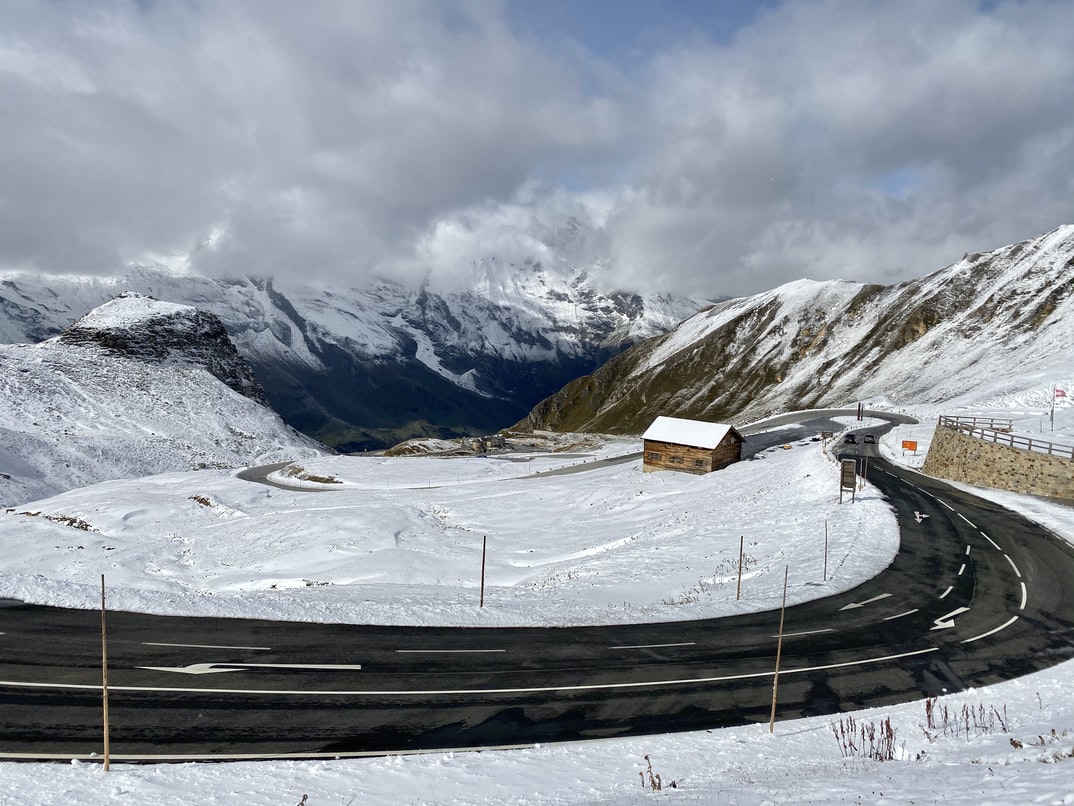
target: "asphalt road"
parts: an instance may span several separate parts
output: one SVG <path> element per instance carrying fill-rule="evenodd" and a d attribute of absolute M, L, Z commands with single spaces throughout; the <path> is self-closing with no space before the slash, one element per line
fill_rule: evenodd
<path fill-rule="evenodd" d="M 400 628 L 171 617 L 109 612 L 109 700 L 112 758 L 145 760 L 294 756 L 309 757 L 503 746 L 699 729 L 769 721 L 779 613 L 771 611 L 714 620 L 621 626 L 533 629 Z M 901 550 L 887 570 L 850 592 L 787 608 L 776 719 L 841 712 L 988 685 L 1047 667 L 1074 656 L 1074 549 L 1046 530 L 992 503 L 872 457 L 868 477 L 894 506 L 902 533 Z M 3 757 L 84 758 L 102 751 L 100 613 L 0 603 L 0 753 Z M 848 453 L 872 452 L 872 446 L 847 447 Z"/>

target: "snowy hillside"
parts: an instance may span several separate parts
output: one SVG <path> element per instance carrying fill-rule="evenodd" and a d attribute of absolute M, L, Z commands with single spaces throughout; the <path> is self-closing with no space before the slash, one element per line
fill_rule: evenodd
<path fill-rule="evenodd" d="M 1036 378 L 1042 397 L 1054 384 L 1074 380 L 1070 346 L 1074 341 L 1074 226 L 1064 226 L 1038 238 L 983 254 L 975 254 L 919 280 L 889 287 L 843 282 L 798 281 L 752 297 L 728 301 L 698 313 L 670 333 L 627 351 L 587 378 L 580 379 L 535 408 L 526 423 L 535 428 L 640 433 L 657 414 L 676 415 L 703 419 L 744 421 L 789 408 L 852 404 L 860 400 L 888 400 L 896 403 L 945 401 L 967 391 L 996 397 L 1024 387 L 1011 378 L 1015 367 L 1023 378 Z"/>
<path fill-rule="evenodd" d="M 868 487 L 852 506 L 835 503 L 832 466 L 815 442 L 803 441 L 713 475 L 642 474 L 637 462 L 598 469 L 591 460 L 641 448 L 635 439 L 582 440 L 571 451 L 566 434 L 520 463 L 482 459 L 331 457 L 303 463 L 306 469 L 338 478 L 330 493 L 277 489 L 243 481 L 224 471 L 177 474 L 98 485 L 36 503 L 38 515 L 0 514 L 0 595 L 92 609 L 99 601 L 99 574 L 107 573 L 113 606 L 171 612 L 417 624 L 584 623 L 701 617 L 777 607 L 788 565 L 791 601 L 824 595 L 880 571 L 894 551 L 895 519 L 887 504 Z M 901 803 L 1067 803 L 1070 797 L 1074 711 L 1071 660 L 1025 678 L 936 700 L 939 726 L 929 732 L 923 701 L 845 715 L 831 715 L 739 728 L 539 746 L 514 751 L 247 763 L 142 765 L 58 764 L 0 763 L 0 800 L 82 806 L 103 803 L 188 804 L 193 790 L 204 803 L 306 803 L 561 804 L 592 806 L 662 803 L 764 804 Z M 862 750 L 846 754 L 832 728 L 849 717 L 861 726 L 891 724 L 895 760 L 879 762 Z M 1068 507 L 1003 493 L 1000 500 L 1074 541 L 1074 519 Z M 902 437 L 927 441 L 935 406 L 913 409 L 924 424 L 901 427 L 883 439 L 884 452 L 898 461 Z M 1020 429 L 1035 429 L 1048 407 L 1025 408 L 1015 394 L 1010 411 Z M 735 573 L 740 534 L 746 536 L 748 563 L 741 601 L 736 599 Z M 486 607 L 477 606 L 483 534 L 490 535 Z M 1074 441 L 1074 408 L 1062 407 L 1056 415 L 1056 440 Z M 829 576 L 822 580 L 823 520 L 833 527 Z M 645 777 L 650 765 L 663 783 L 655 792 Z M 87 533 L 67 525 L 76 518 L 95 529 Z M 583 472 L 562 476 L 547 471 L 572 466 Z M 951 405 L 970 408 L 976 401 L 967 394 Z M 547 541 L 547 524 L 555 524 L 560 540 Z M 992 716 L 971 722 L 965 713 Z"/>
<path fill-rule="evenodd" d="M 228 386 L 229 378 L 240 388 L 250 382 L 249 372 L 231 345 L 211 338 L 221 327 L 196 310 L 140 297 L 123 297 L 90 313 L 62 335 L 35 345 L 0 345 L 0 502 L 7 506 L 104 480 L 203 467 L 225 467 L 319 454 L 319 447 L 283 424 L 277 415 L 256 401 L 256 389 L 246 386 L 254 399 Z"/>

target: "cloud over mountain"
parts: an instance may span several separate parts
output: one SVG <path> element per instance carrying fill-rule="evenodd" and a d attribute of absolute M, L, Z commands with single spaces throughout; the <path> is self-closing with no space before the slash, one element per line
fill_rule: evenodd
<path fill-rule="evenodd" d="M 691 20 L 629 57 L 592 38 L 597 26 L 553 29 L 522 26 L 517 2 L 374 2 L 179 4 L 112 0 L 86 5 L 8 4 L 0 12 L 0 105 L 8 122 L 0 171 L 0 267 L 106 274 L 129 262 L 182 256 L 196 272 L 230 276 L 253 274 L 354 283 L 375 275 L 431 277 L 443 284 L 459 283 L 471 262 L 491 254 L 528 255 L 544 230 L 573 215 L 602 230 L 587 259 L 604 260 L 619 287 L 709 295 L 751 293 L 800 276 L 891 282 L 948 262 L 969 249 L 997 245 L 1074 219 L 1074 5 L 1060 2 L 784 2 L 736 17 L 734 31 L 707 19 Z M 598 22 L 632 42 L 623 26 L 652 24 L 641 5 Z"/>

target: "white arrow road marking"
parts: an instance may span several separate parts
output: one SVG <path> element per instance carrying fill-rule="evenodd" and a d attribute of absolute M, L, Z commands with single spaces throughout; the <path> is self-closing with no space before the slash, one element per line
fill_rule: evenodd
<path fill-rule="evenodd" d="M 935 626 L 930 630 L 946 629 L 955 627 L 954 617 L 970 610 L 970 608 L 962 606 L 956 609 L 934 621 Z"/>
<path fill-rule="evenodd" d="M 199 663 L 181 667 L 153 667 L 145 666 L 135 667 L 140 669 L 198 675 L 242 671 L 247 671 L 251 669 L 293 669 L 311 671 L 356 671 L 362 669 L 361 665 L 325 665 L 303 664 L 211 663 Z"/>
<path fill-rule="evenodd" d="M 928 514 L 924 514 L 917 511 L 914 513 L 916 521 L 920 524 L 926 519 L 930 517 Z"/>
<path fill-rule="evenodd" d="M 859 603 L 851 603 L 841 608 L 840 611 L 857 608 L 892 596 L 894 594 L 885 593 Z"/>

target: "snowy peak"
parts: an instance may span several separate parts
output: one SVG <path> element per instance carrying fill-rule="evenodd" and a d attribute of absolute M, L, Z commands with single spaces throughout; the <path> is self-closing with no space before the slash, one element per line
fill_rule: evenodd
<path fill-rule="evenodd" d="M 120 357 L 159 363 L 182 363 L 200 365 L 232 389 L 259 403 L 267 404 L 264 392 L 249 367 L 239 354 L 219 319 L 215 316 L 190 306 L 160 301 L 142 294 L 125 292 L 83 316 L 56 338 L 64 344 L 98 347 Z"/>
<path fill-rule="evenodd" d="M 137 328 L 146 326 L 155 321 L 165 321 L 173 318 L 194 316 L 198 311 L 191 306 L 161 301 L 149 296 L 133 292 L 123 292 L 108 302 L 94 309 L 79 319 L 72 327 L 83 330 L 111 331 Z"/>

